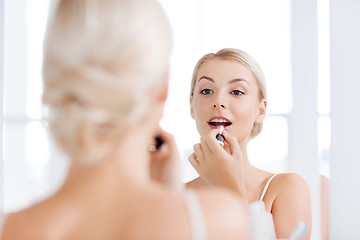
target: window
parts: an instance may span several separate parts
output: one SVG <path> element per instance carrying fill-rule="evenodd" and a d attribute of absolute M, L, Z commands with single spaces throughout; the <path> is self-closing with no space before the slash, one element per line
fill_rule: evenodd
<path fill-rule="evenodd" d="M 41 93 L 42 89 L 41 82 L 42 45 L 49 7 L 51 0 L 5 0 L 4 31 L 4 103 L 4 159 L 3 163 L 4 171 L 4 187 L 3 191 L 5 211 L 12 211 L 25 206 L 51 192 L 61 176 L 61 166 L 56 166 L 56 160 L 50 156 L 50 144 L 41 122 Z"/>

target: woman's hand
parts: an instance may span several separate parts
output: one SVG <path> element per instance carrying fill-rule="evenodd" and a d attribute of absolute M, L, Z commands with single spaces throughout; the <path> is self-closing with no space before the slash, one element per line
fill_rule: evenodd
<path fill-rule="evenodd" d="M 236 138 L 230 135 L 225 130 L 223 133 L 225 140 L 223 148 L 216 139 L 216 135 L 220 132 L 218 129 L 213 130 L 206 136 L 201 137 L 200 143 L 194 145 L 194 153 L 189 156 L 189 161 L 204 181 L 211 185 L 223 186 L 235 191 L 245 198 L 246 196 L 246 190 L 242 172 L 243 171 L 242 164 L 242 153 Z"/>
<path fill-rule="evenodd" d="M 153 180 L 160 183 L 172 188 L 178 190 L 182 189 L 183 185 L 181 178 L 181 162 L 179 153 L 176 144 L 174 136 L 160 129 L 159 132 L 158 138 L 162 140 L 162 145 L 157 148 L 154 147 L 156 143 L 154 138 L 154 146 L 150 146 L 150 175 Z"/>

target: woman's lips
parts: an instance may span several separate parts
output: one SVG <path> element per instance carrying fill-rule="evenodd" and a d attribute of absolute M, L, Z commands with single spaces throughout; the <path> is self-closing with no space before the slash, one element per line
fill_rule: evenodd
<path fill-rule="evenodd" d="M 219 125 L 213 125 L 209 123 L 208 124 L 211 129 L 217 129 L 221 126 Z M 228 125 L 225 125 L 221 124 L 223 125 L 225 130 L 229 128 L 231 125 L 232 124 Z"/>
<path fill-rule="evenodd" d="M 225 127 L 223 128 L 225 129 L 229 127 L 232 123 L 227 119 L 224 117 L 220 116 L 218 117 L 214 117 L 209 120 L 211 121 L 208 121 L 208 123 L 211 129 L 216 129 L 220 127 L 221 126 Z"/>
<path fill-rule="evenodd" d="M 211 129 L 216 129 L 221 127 L 219 126 L 223 126 L 225 130 L 226 129 L 230 127 L 232 123 L 226 122 L 220 123 L 216 123 L 210 122 L 208 123 Z"/>

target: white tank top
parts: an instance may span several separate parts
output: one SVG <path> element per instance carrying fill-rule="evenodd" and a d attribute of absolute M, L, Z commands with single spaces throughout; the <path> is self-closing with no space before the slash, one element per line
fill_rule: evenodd
<path fill-rule="evenodd" d="M 184 195 L 184 198 L 185 202 L 188 212 L 192 235 L 192 240 L 206 240 L 206 228 L 204 219 L 201 205 L 197 196 L 195 190 L 194 190 L 190 188 L 186 188 Z"/>
<path fill-rule="evenodd" d="M 269 185 L 273 179 L 277 174 L 274 174 L 274 175 L 270 177 L 265 186 L 260 197 L 259 201 L 263 201 L 263 199 L 267 190 Z"/>

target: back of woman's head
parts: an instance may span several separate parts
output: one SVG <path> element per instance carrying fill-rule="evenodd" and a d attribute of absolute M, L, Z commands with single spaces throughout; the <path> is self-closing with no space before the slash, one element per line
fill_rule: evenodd
<path fill-rule="evenodd" d="M 120 136 L 144 119 L 151 110 L 153 96 L 152 92 L 159 88 L 162 83 L 168 65 L 168 61 L 171 45 L 171 37 L 169 25 L 164 13 L 158 3 L 154 0 L 59 0 L 53 15 L 50 20 L 44 45 L 44 58 L 43 71 L 44 87 L 43 102 L 48 108 L 48 119 L 50 128 L 57 142 L 66 153 L 73 157 L 79 157 L 87 161 L 95 161 L 105 156 L 112 147 L 112 143 Z"/>

